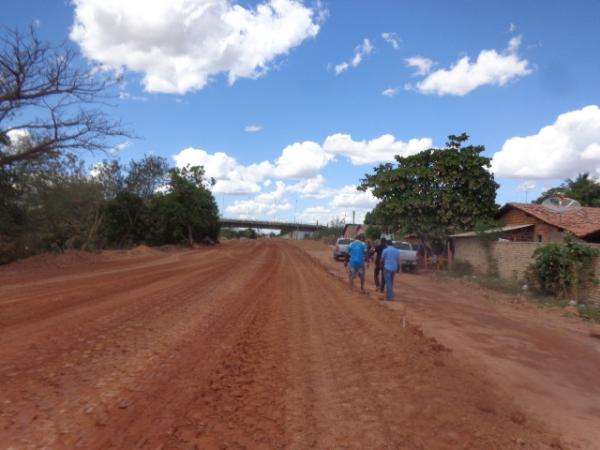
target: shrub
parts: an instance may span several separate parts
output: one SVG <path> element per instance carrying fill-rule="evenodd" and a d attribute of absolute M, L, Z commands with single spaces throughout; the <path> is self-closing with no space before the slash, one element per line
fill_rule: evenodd
<path fill-rule="evenodd" d="M 575 242 L 571 236 L 566 236 L 564 244 L 550 244 L 536 249 L 533 256 L 535 260 L 532 269 L 536 283 L 544 293 L 565 298 L 572 298 L 578 302 L 583 290 L 596 282 L 594 267 L 594 258 L 600 255 L 600 250 Z"/>
<path fill-rule="evenodd" d="M 459 276 L 463 276 L 472 275 L 474 271 L 474 269 L 471 263 L 467 261 L 460 260 L 456 260 L 452 262 L 450 268 L 450 272 L 455 275 Z"/>

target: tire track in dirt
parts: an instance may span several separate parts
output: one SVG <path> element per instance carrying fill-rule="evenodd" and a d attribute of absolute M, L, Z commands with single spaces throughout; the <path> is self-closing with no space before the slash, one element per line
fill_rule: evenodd
<path fill-rule="evenodd" d="M 0 365 L 0 448 L 137 448 L 150 449 L 275 448 L 472 449 L 549 448 L 552 438 L 508 401 L 497 397 L 494 387 L 464 366 L 438 342 L 423 337 L 416 329 L 399 329 L 397 316 L 368 297 L 356 294 L 323 270 L 307 254 L 283 241 L 231 243 L 214 252 L 189 252 L 171 263 L 154 267 L 150 257 L 146 273 L 128 270 L 81 278 L 75 272 L 71 284 L 53 287 L 74 293 L 79 287 L 87 290 L 87 299 L 58 307 L 51 316 L 32 311 L 29 321 L 18 322 L 0 335 L 7 344 L 0 354 L 12 359 Z M 19 336 L 41 324 L 44 330 L 20 345 Z M 15 317 L 19 316 L 12 308 L 28 308 L 26 291 L 8 310 Z M 94 281 L 104 284 L 94 297 Z M 36 303 L 37 285 L 31 292 Z"/>

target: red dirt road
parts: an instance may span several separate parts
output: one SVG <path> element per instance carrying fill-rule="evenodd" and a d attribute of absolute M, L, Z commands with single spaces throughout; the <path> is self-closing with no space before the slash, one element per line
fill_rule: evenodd
<path fill-rule="evenodd" d="M 237 449 L 327 449 L 354 448 L 387 449 L 455 449 L 570 448 L 497 390 L 494 383 L 441 344 L 411 327 L 403 329 L 400 314 L 363 295 L 350 291 L 347 285 L 329 274 L 304 251 L 288 243 L 275 241 L 243 242 L 207 249 L 164 253 L 156 252 L 81 264 L 61 269 L 33 269 L 24 264 L 0 269 L 0 448 Z"/>
<path fill-rule="evenodd" d="M 555 309 L 544 310 L 517 297 L 506 295 L 483 288 L 475 284 L 420 272 L 416 274 L 401 274 L 395 281 L 398 302 L 385 304 L 392 309 L 401 309 L 410 323 L 420 326 L 428 336 L 432 336 L 452 349 L 455 356 L 474 364 L 485 372 L 486 378 L 491 379 L 502 394 L 512 399 L 532 415 L 545 422 L 549 429 L 559 431 L 573 447 L 593 450 L 600 449 L 600 340 L 592 335 L 600 335 L 600 325 L 585 322 L 578 318 L 564 316 L 564 311 Z M 327 270 L 345 280 L 343 265 L 332 260 L 332 250 L 322 244 L 313 242 L 299 242 L 298 244 L 321 262 Z M 374 291 L 370 272 L 367 285 L 373 298 L 378 298 Z"/>

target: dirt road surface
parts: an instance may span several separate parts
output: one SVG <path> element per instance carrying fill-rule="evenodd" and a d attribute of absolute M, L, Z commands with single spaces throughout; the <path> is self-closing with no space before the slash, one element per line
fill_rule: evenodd
<path fill-rule="evenodd" d="M 402 328 L 402 312 L 382 306 L 376 299 L 357 293 L 322 267 L 316 259 L 294 245 L 279 241 L 244 241 L 207 249 L 166 252 L 151 251 L 54 268 L 18 264 L 0 269 L 0 448 L 237 449 L 332 449 L 355 448 L 382 449 L 517 449 L 575 448 L 508 397 L 490 377 L 441 343 L 412 327 Z"/>
<path fill-rule="evenodd" d="M 600 338 L 600 326 L 585 322 L 578 318 L 568 317 L 559 309 L 544 310 L 519 297 L 504 295 L 481 287 L 474 283 L 468 283 L 430 274 L 400 274 L 396 281 L 396 292 L 399 302 L 386 304 L 391 309 L 405 309 L 408 322 L 422 328 L 426 335 L 433 336 L 453 350 L 455 356 L 468 361 L 484 370 L 486 377 L 494 381 L 502 395 L 509 397 L 533 416 L 545 422 L 549 429 L 556 430 L 577 447 L 588 449 L 600 449 Z M 332 260 L 332 249 L 315 242 L 295 243 L 317 258 L 326 270 L 345 280 L 343 265 Z M 374 293 L 373 276 L 369 273 L 367 285 L 372 298 L 380 298 Z"/>

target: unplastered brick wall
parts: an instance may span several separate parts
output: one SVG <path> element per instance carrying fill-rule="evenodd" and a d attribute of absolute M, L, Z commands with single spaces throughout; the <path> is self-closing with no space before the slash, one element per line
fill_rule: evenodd
<path fill-rule="evenodd" d="M 459 238 L 454 240 L 454 256 L 455 260 L 460 260 L 469 262 L 478 272 L 487 274 L 489 269 L 489 258 L 496 259 L 498 274 L 501 278 L 520 280 L 524 279 L 525 273 L 528 267 L 533 261 L 532 256 L 535 249 L 544 244 L 532 242 L 502 242 L 504 241 L 485 243 L 479 238 Z M 490 246 L 489 251 L 486 248 L 486 244 Z"/>
<path fill-rule="evenodd" d="M 468 261 L 478 273 L 488 274 L 489 257 L 494 258 L 497 263 L 498 276 L 505 279 L 524 281 L 527 269 L 533 261 L 533 254 L 536 249 L 547 244 L 534 242 L 509 242 L 499 241 L 486 244 L 478 238 L 456 238 L 454 242 L 454 261 Z M 600 284 L 589 290 L 586 296 L 586 302 L 600 304 Z M 597 258 L 595 264 L 597 277 L 600 281 L 600 258 Z M 600 244 L 587 244 L 592 247 L 600 248 Z M 488 252 L 486 245 L 490 246 Z"/>

